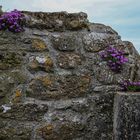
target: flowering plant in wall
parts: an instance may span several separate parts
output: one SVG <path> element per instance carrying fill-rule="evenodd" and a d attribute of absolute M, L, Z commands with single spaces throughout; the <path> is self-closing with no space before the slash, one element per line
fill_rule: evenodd
<path fill-rule="evenodd" d="M 124 56 L 124 52 L 121 50 L 119 50 L 111 46 L 108 47 L 103 51 L 98 54 L 101 56 L 102 60 L 107 61 L 107 65 L 109 66 L 111 70 L 118 73 L 119 72 L 122 70 L 122 67 L 124 63 L 128 62 L 128 59 Z"/>
<path fill-rule="evenodd" d="M 139 92 L 140 90 L 140 81 L 136 82 L 127 81 L 123 81 L 120 85 L 121 85 L 122 91 L 128 91 Z"/>
<path fill-rule="evenodd" d="M 24 31 L 23 25 L 24 26 L 25 17 L 21 12 L 17 10 L 14 10 L 10 12 L 7 12 L 1 15 L 0 20 L 0 30 L 6 30 L 8 29 L 9 31 L 17 33 L 20 32 Z"/>

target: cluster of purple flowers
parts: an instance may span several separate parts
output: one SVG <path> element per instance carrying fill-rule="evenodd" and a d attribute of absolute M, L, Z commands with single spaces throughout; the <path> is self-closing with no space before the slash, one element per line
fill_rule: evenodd
<path fill-rule="evenodd" d="M 124 56 L 124 52 L 115 48 L 111 46 L 108 47 L 103 51 L 99 53 L 99 54 L 104 61 L 107 61 L 107 65 L 109 66 L 112 71 L 116 72 L 120 72 L 122 69 L 122 65 L 127 62 L 128 62 L 128 59 Z"/>
<path fill-rule="evenodd" d="M 125 81 L 120 84 L 122 89 L 122 91 L 133 91 L 137 92 L 140 91 L 140 80 L 139 82 L 135 82 Z"/>
<path fill-rule="evenodd" d="M 20 32 L 24 31 L 23 27 L 25 19 L 25 17 L 20 11 L 16 10 L 9 12 L 7 12 L 1 15 L 0 20 L 0 30 L 6 30 L 8 29 L 9 31 L 17 33 Z"/>

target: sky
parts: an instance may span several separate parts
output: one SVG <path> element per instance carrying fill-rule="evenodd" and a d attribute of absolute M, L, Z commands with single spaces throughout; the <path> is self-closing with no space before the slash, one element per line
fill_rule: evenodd
<path fill-rule="evenodd" d="M 0 5 L 2 5 L 4 11 L 9 11 L 14 9 L 23 10 L 36 11 L 53 12 L 57 11 L 78 12 L 86 12 L 88 15 L 88 19 L 92 22 L 97 23 L 101 23 L 110 26 L 114 29 L 121 35 L 123 41 L 124 40 L 131 41 L 139 52 L 140 54 L 140 0 L 0 0 Z"/>

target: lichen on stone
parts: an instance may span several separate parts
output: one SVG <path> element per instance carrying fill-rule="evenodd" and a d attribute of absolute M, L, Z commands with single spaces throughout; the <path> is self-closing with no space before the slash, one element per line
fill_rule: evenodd
<path fill-rule="evenodd" d="M 48 50 L 46 43 L 41 39 L 37 38 L 33 38 L 32 41 L 32 48 L 37 51 L 41 51 Z"/>
<path fill-rule="evenodd" d="M 67 140 L 112 140 L 114 134 L 113 129 L 114 115 L 121 112 L 114 112 L 114 97 L 117 91 L 120 90 L 120 81 L 130 79 L 133 81 L 139 81 L 140 77 L 140 57 L 138 53 L 135 49 L 132 43 L 126 41 L 122 41 L 118 33 L 108 26 L 102 24 L 92 23 L 89 22 L 85 13 L 76 13 L 58 12 L 52 13 L 23 11 L 22 13 L 26 16 L 26 31 L 17 35 L 7 31 L 1 31 L 0 34 L 0 140 Z M 108 44 L 111 44 L 114 48 L 123 50 L 126 56 L 129 60 L 124 66 L 120 73 L 115 73 L 111 71 L 104 61 L 103 62 L 98 53 L 100 51 L 104 51 Z M 130 126 L 136 126 L 137 124 L 138 115 L 137 110 L 134 115 L 133 109 L 139 109 L 139 98 L 134 98 L 132 102 L 131 97 L 136 97 L 134 93 L 129 95 L 125 93 L 128 97 L 127 103 L 130 103 L 129 107 L 123 102 L 127 100 L 121 100 L 124 104 L 119 104 L 121 101 L 117 102 L 122 109 L 129 110 L 130 115 L 134 123 Z M 123 122 L 126 122 L 125 115 L 126 111 L 121 111 L 123 118 L 119 125 Z M 135 136 L 140 132 L 135 129 L 135 132 L 129 133 Z M 11 108 L 8 110 L 4 109 L 5 106 Z M 137 117 L 134 119 L 137 112 Z M 138 102 L 134 104 L 136 100 Z M 125 105 L 128 107 L 123 107 Z"/>

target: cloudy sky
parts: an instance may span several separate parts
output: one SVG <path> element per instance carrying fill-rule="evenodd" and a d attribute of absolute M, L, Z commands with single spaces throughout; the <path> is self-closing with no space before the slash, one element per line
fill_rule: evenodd
<path fill-rule="evenodd" d="M 121 36 L 123 40 L 127 40 L 132 41 L 135 46 L 140 53 L 140 0 L 0 0 L 0 5 L 2 5 L 5 11 L 9 11 L 15 9 L 23 10 L 42 11 L 47 11 L 51 12 L 58 11 L 79 12 L 82 11 L 87 13 L 91 22 L 102 23 L 110 26 L 118 32 Z"/>

